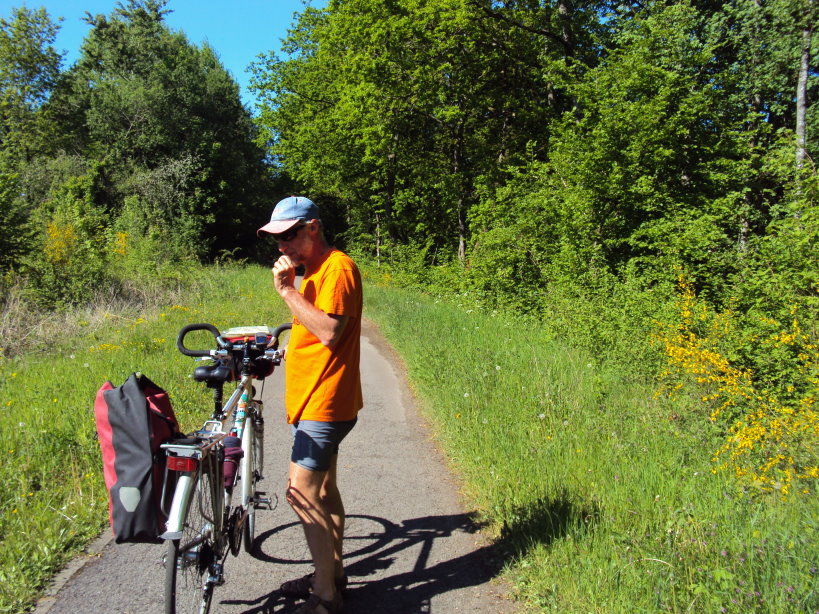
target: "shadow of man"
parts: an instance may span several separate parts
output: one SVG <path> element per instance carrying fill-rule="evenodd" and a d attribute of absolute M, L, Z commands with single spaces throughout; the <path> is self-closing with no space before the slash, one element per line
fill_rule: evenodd
<path fill-rule="evenodd" d="M 429 565 L 430 555 L 434 547 L 458 532 L 476 534 L 480 527 L 471 513 L 409 519 L 397 524 L 383 518 L 363 515 L 350 515 L 347 519 L 363 521 L 360 525 L 377 529 L 366 532 L 351 532 L 344 543 L 349 549 L 345 556 L 350 583 L 344 597 L 344 614 L 366 613 L 415 614 L 430 613 L 433 597 L 458 589 L 484 584 L 496 577 L 502 568 L 503 560 L 493 545 L 482 546 L 464 555 L 457 556 Z M 300 605 L 275 590 L 256 600 L 246 601 L 227 599 L 224 603 L 248 605 L 245 614 L 284 613 L 294 611 Z M 305 561 L 265 554 L 265 544 L 282 531 L 297 528 L 297 523 L 290 523 L 273 529 L 259 536 L 260 546 L 254 555 L 258 559 L 279 564 L 294 565 Z M 392 575 L 384 575 L 400 561 L 403 571 Z"/>

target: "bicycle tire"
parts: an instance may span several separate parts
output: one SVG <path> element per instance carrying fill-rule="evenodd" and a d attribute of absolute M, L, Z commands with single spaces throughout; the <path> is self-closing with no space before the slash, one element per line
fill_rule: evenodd
<path fill-rule="evenodd" d="M 256 510 L 255 499 L 257 495 L 257 483 L 260 470 L 259 459 L 259 446 L 260 442 L 255 427 L 254 416 L 248 416 L 246 424 L 243 444 L 246 448 L 243 458 L 242 487 L 243 499 L 242 504 L 246 507 L 247 515 L 245 519 L 243 531 L 243 541 L 245 552 L 253 553 L 255 546 L 256 522 Z"/>
<path fill-rule="evenodd" d="M 263 480 L 264 468 L 264 419 L 262 413 L 263 406 L 259 403 L 256 407 L 254 418 L 254 429 L 256 441 L 255 450 L 256 448 L 256 457 L 257 462 L 255 463 L 257 482 Z"/>
<path fill-rule="evenodd" d="M 208 614 L 212 600 L 214 585 L 210 580 L 212 564 L 218 561 L 218 554 L 214 545 L 212 518 L 217 516 L 218 511 L 214 505 L 215 479 L 212 470 L 212 464 L 208 462 L 212 457 L 206 457 L 200 467 L 189 501 L 189 506 L 185 518 L 182 537 L 178 540 L 169 540 L 165 564 L 166 568 L 165 587 L 165 614 Z"/>

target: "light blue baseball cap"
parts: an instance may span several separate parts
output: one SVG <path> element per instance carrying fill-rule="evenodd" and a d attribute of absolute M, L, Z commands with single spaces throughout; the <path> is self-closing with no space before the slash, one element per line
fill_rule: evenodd
<path fill-rule="evenodd" d="M 320 218 L 319 208 L 308 198 L 301 196 L 290 196 L 279 201 L 273 210 L 270 222 L 258 230 L 257 234 L 264 232 L 274 234 L 278 234 L 286 231 L 298 223 Z"/>

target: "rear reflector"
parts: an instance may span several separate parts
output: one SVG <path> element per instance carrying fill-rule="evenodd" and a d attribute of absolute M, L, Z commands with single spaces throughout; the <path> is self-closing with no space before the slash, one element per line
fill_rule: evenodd
<path fill-rule="evenodd" d="M 170 456 L 167 460 L 167 468 L 172 471 L 187 472 L 195 471 L 197 467 L 197 460 L 190 457 L 178 457 Z"/>

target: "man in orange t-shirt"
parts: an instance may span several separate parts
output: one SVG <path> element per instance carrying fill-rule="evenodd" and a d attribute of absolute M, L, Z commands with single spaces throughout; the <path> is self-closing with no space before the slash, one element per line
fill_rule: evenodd
<path fill-rule="evenodd" d="M 361 322 L 363 299 L 360 273 L 354 262 L 346 255 L 328 244 L 324 236 L 318 208 L 311 200 L 301 196 L 290 196 L 276 205 L 269 223 L 258 231 L 272 234 L 282 255 L 272 267 L 274 287 L 293 314 L 293 325 L 287 350 L 285 402 L 288 422 L 295 433 L 289 473 L 287 499 L 302 523 L 315 568 L 314 573 L 282 584 L 281 590 L 285 595 L 309 598 L 296 614 L 330 614 L 341 609 L 341 593 L 347 582 L 342 559 L 342 549 L 345 515 L 336 480 L 338 446 L 355 424 L 358 412 L 363 405 L 359 370 Z M 295 269 L 300 265 L 306 267 L 300 290 L 295 287 Z"/>

